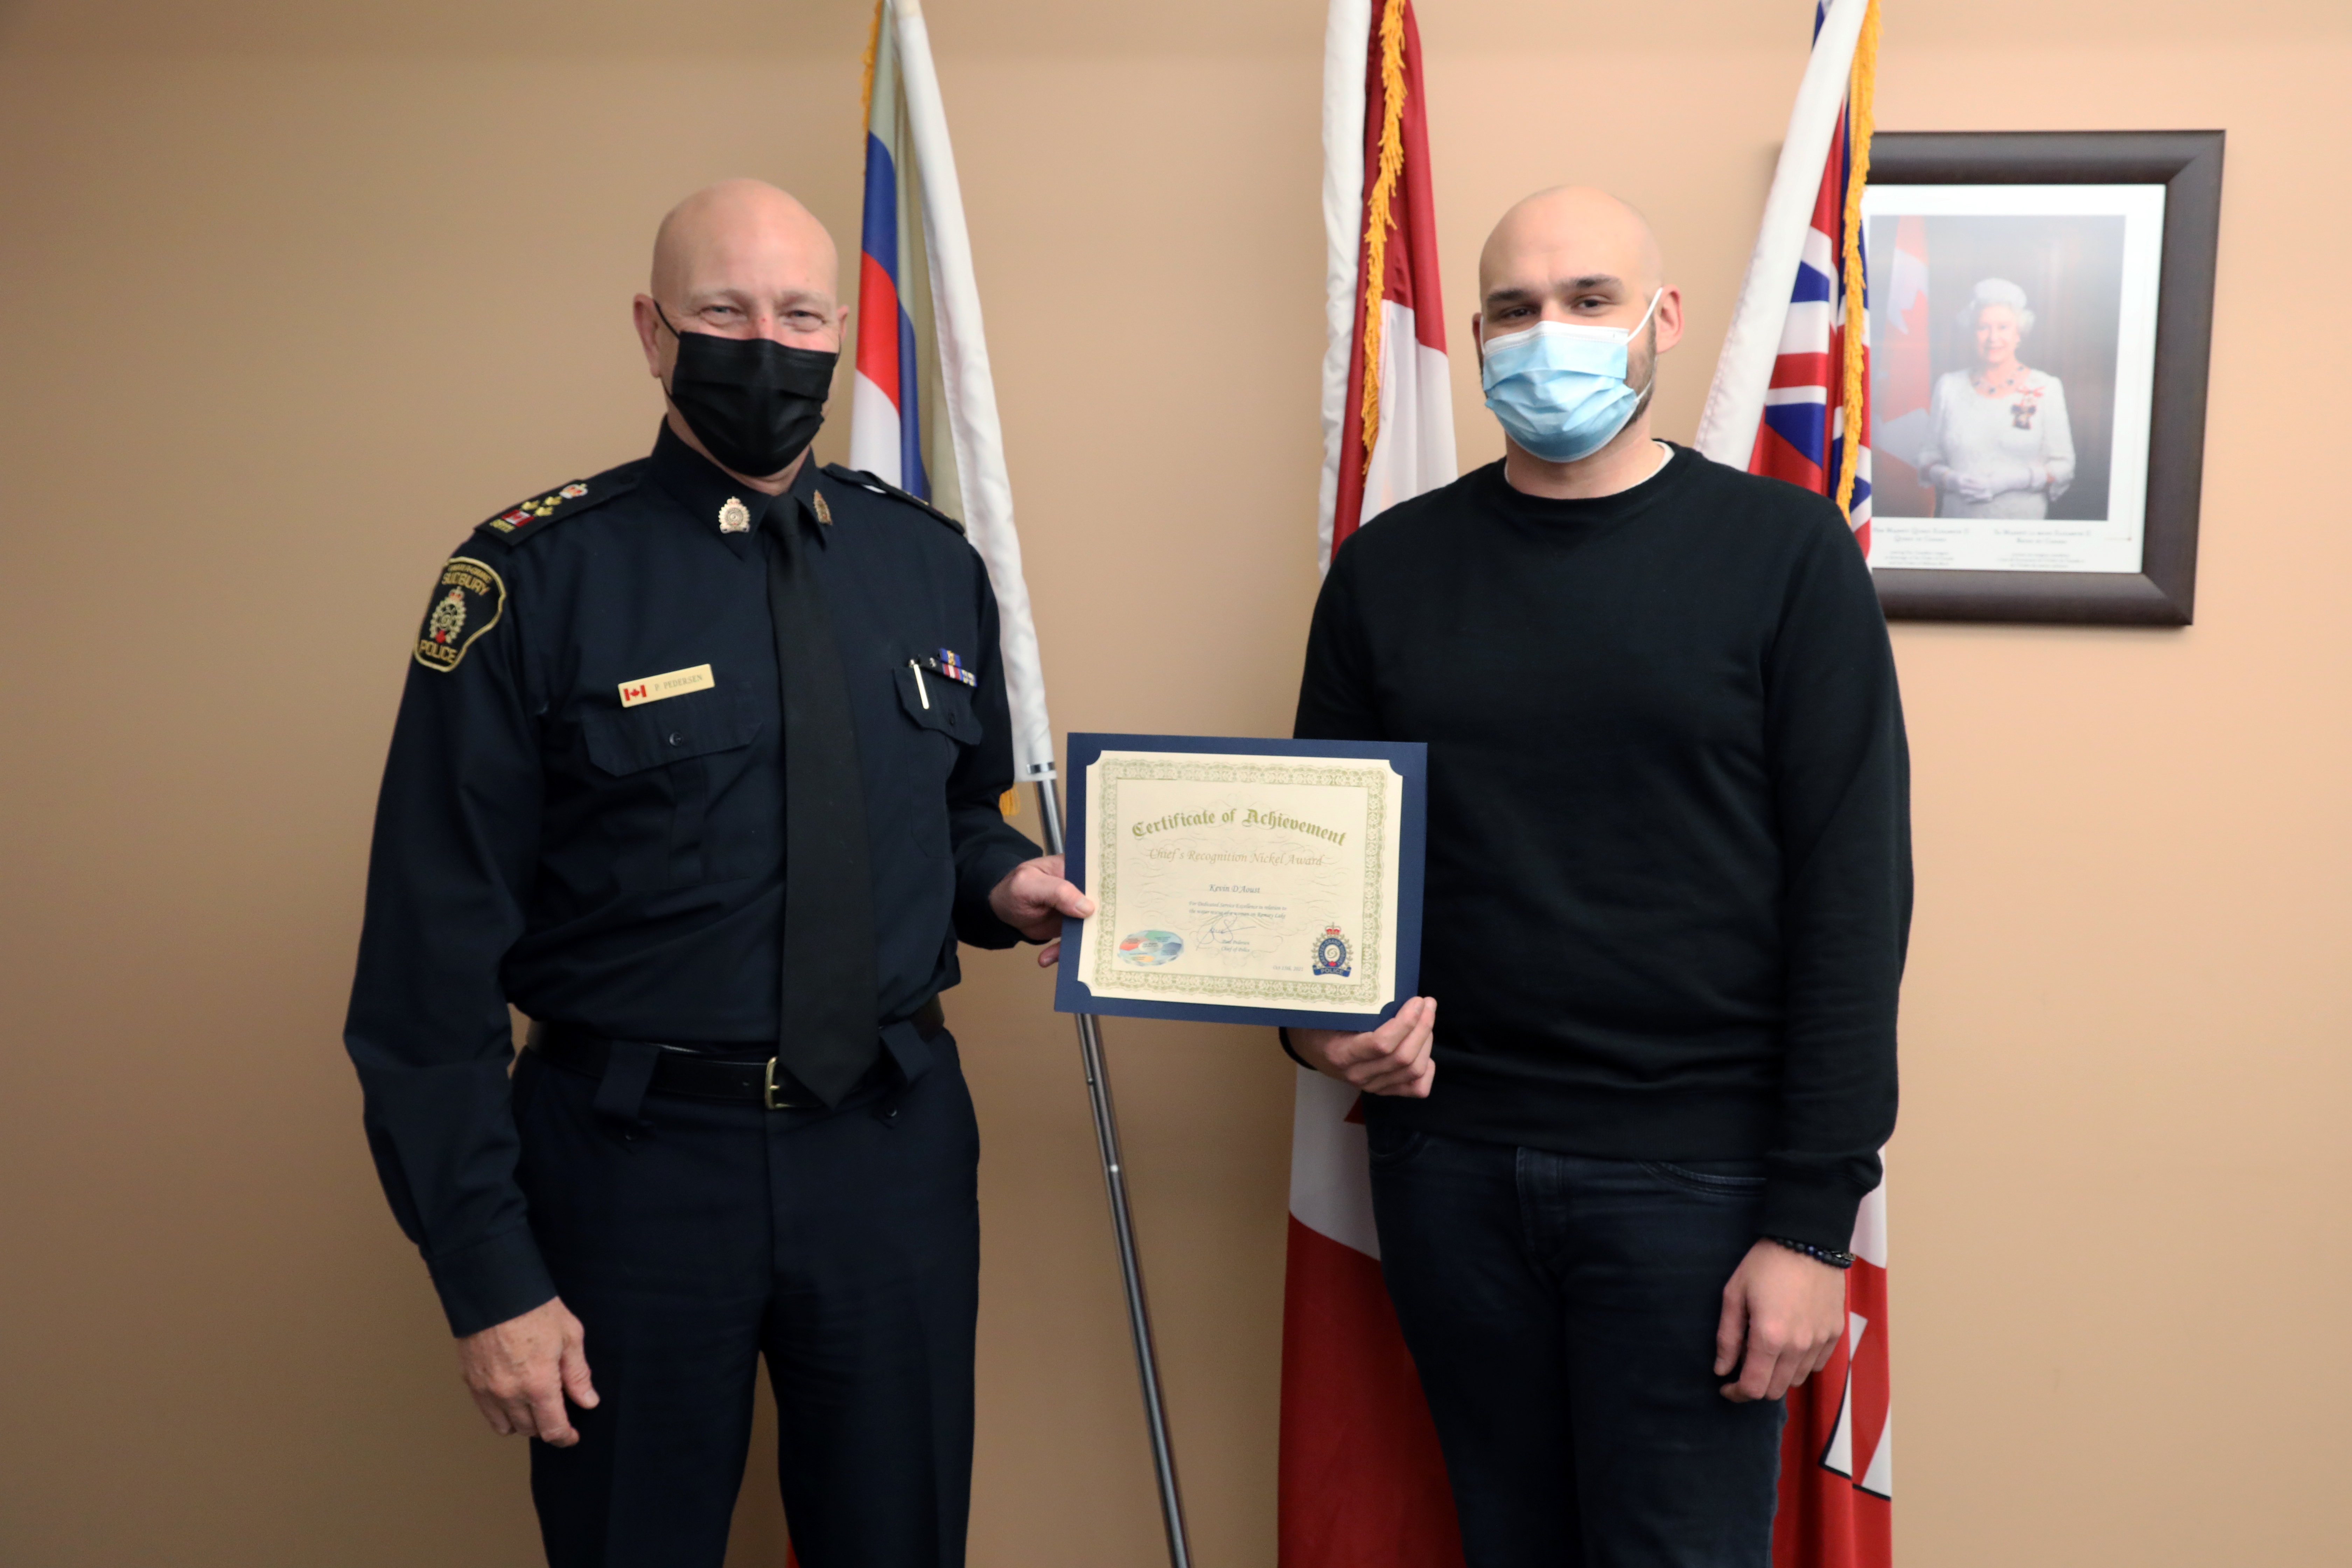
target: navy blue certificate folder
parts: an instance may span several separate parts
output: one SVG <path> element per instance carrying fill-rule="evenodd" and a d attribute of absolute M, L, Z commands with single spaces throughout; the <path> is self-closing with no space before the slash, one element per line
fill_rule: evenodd
<path fill-rule="evenodd" d="M 1356 935 L 1335 926 L 1305 936 L 1299 957 L 1313 982 L 1258 982 L 1261 992 L 1288 994 L 1281 1005 L 1242 1000 L 1197 1001 L 1097 993 L 1079 972 L 1085 921 L 1065 920 L 1055 1005 L 1062 1012 L 1361 1031 L 1375 1027 L 1417 993 L 1426 834 L 1426 743 L 1264 740 L 1240 738 L 1077 733 L 1069 736 L 1066 852 L 1067 878 L 1090 893 L 1102 825 L 1094 815 L 1101 804 L 1089 799 L 1089 770 L 1107 752 L 1168 753 L 1172 761 L 1182 756 L 1384 762 L 1402 781 L 1397 826 L 1394 905 L 1383 911 L 1393 935 L 1392 982 L 1376 1010 L 1321 1011 L 1307 1000 L 1316 984 L 1333 985 L 1364 957 Z M 1197 957 L 1199 936 L 1163 930 L 1104 931 L 1100 940 L 1117 942 L 1118 962 L 1165 970 L 1171 978 L 1195 967 L 1181 964 L 1190 942 Z M 1338 837 L 1314 824 L 1269 812 L 1268 822 L 1287 841 L 1321 848 L 1307 836 Z M 1172 823 L 1176 832 L 1210 824 L 1202 816 L 1181 816 L 1135 826 L 1146 833 Z M 1194 984 L 1213 988 L 1223 982 L 1209 977 Z M 1368 833 L 1362 851 L 1369 852 L 1374 837 Z"/>

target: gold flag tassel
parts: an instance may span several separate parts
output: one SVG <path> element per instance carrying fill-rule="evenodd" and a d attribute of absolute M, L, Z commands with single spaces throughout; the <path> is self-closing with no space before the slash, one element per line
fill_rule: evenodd
<path fill-rule="evenodd" d="M 1869 168 L 1874 121 L 1874 74 L 1882 25 L 1878 0 L 1869 0 L 1853 62 L 1848 105 L 1852 147 L 1843 225 L 1842 287 L 1845 316 L 1843 342 L 1841 408 L 1844 427 L 1835 500 L 1850 521 L 1861 444 L 1866 332 L 1866 310 L 1861 228 L 1861 210 Z"/>
<path fill-rule="evenodd" d="M 1381 352 L 1381 305 L 1388 230 L 1396 226 L 1391 205 L 1402 166 L 1401 115 L 1406 90 L 1402 56 L 1404 0 L 1385 0 L 1380 28 L 1383 110 L 1376 178 L 1365 210 L 1363 308 L 1364 377 L 1360 409 L 1364 474 L 1368 476 L 1380 424 L 1380 370 Z"/>
<path fill-rule="evenodd" d="M 871 104 L 884 4 L 884 0 L 877 0 L 862 61 L 862 83 L 859 130 L 861 140 L 869 132 L 871 121 Z"/>

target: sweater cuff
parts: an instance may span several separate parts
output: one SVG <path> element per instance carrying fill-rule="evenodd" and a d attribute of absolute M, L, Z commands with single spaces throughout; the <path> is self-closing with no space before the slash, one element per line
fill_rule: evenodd
<path fill-rule="evenodd" d="M 454 1335 L 460 1338 L 518 1317 L 558 1296 L 528 1226 L 518 1226 L 474 1246 L 425 1261 Z"/>
<path fill-rule="evenodd" d="M 1806 1183 L 1775 1176 L 1765 1186 L 1758 1225 L 1759 1237 L 1783 1237 L 1835 1251 L 1850 1251 L 1862 1195 L 1840 1186 Z"/>

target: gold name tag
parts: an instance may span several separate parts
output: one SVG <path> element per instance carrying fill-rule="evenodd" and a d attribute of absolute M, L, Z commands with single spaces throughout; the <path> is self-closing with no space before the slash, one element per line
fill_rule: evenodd
<path fill-rule="evenodd" d="M 715 687 L 711 665 L 704 665 L 621 684 L 618 689 L 622 706 L 626 708 Z"/>

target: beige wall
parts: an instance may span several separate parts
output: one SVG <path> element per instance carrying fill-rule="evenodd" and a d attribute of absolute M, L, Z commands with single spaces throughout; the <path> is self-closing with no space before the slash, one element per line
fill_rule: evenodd
<path fill-rule="evenodd" d="M 367 823 L 410 628 L 442 552 L 494 507 L 641 451 L 656 416 L 625 320 L 653 219 L 677 193 L 733 172 L 784 181 L 855 239 L 859 0 L 317 6 L 50 1 L 0 6 L 1 643 L 9 652 L 0 837 L 0 1563 L 15 1565 L 527 1563 L 533 1554 L 520 1448 L 488 1436 L 463 1396 L 424 1276 L 376 1194 L 337 1036 L 355 938 Z M 2055 0 L 1995 19 L 1959 0 L 1889 0 L 1880 118 L 1889 128 L 2224 128 L 2230 132 L 2198 626 L 2181 632 L 1899 627 L 1916 765 L 1920 909 L 1905 1014 L 1905 1119 L 1892 1157 L 1900 1552 L 1906 1565 L 2326 1563 L 2344 1552 L 2347 1142 L 2352 540 L 2339 513 L 2352 226 L 2344 215 L 2352 26 L 2342 5 Z M 933 0 L 1057 721 L 1063 727 L 1280 733 L 1310 599 L 1320 277 L 1316 0 L 1113 7 L 1068 0 Z M 1507 199 L 1568 175 L 1610 184 L 1652 213 L 1692 303 L 1693 336 L 1666 367 L 1663 429 L 1691 429 L 1803 55 L 1801 0 L 1662 0 L 1644 7 L 1422 0 L 1448 310 L 1459 336 L 1479 234 Z M 984 1121 L 986 1247 L 975 1564 L 1149 1563 L 1159 1535 L 1072 1036 L 1024 957 L 978 955 L 955 1012 Z M 1200 1562 L 1270 1564 L 1289 1072 L 1262 1033 L 1116 1022 L 1109 1031 Z M 755 1476 L 735 1560 L 777 1562 L 781 1522 Z M 1499 446 L 1456 362 L 1465 460 Z"/>

